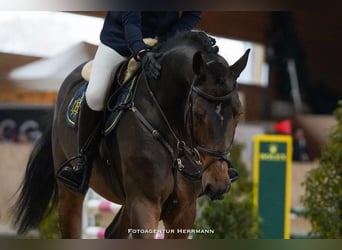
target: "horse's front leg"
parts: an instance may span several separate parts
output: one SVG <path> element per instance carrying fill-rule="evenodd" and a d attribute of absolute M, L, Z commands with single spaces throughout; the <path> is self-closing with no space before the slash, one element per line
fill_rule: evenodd
<path fill-rule="evenodd" d="M 116 239 L 121 239 L 128 238 L 128 230 L 130 225 L 130 221 L 128 217 L 127 210 L 125 206 L 122 206 L 119 211 L 115 216 L 113 220 L 110 225 L 106 228 L 105 234 L 105 238 Z"/>
<path fill-rule="evenodd" d="M 132 238 L 153 239 L 155 238 L 155 233 L 158 227 L 159 219 L 160 221 L 161 207 L 158 202 L 154 202 L 144 199 L 138 198 L 133 201 L 129 203 L 128 210 L 129 215 L 131 222 L 131 228 L 128 228 L 128 233 L 132 233 Z"/>
<path fill-rule="evenodd" d="M 63 238 L 69 239 L 74 238 L 81 238 L 81 233 L 82 211 L 82 207 L 85 195 L 78 193 L 72 191 L 62 184 L 59 184 L 58 196 L 59 200 L 58 206 L 59 216 L 59 224 L 61 233 Z"/>
<path fill-rule="evenodd" d="M 175 207 L 170 214 L 167 215 L 163 220 L 164 225 L 166 230 L 164 231 L 166 232 L 164 236 L 165 239 L 187 239 L 189 235 L 189 232 L 193 227 L 196 215 L 196 201 L 194 201 L 194 202 L 187 206 L 186 207 L 180 206 Z"/>

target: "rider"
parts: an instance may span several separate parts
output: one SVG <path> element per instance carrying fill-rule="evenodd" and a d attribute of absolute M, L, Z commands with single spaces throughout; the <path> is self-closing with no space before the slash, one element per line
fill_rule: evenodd
<path fill-rule="evenodd" d="M 113 72 L 116 66 L 128 57 L 133 56 L 136 61 L 142 61 L 147 77 L 158 78 L 161 67 L 156 57 L 156 54 L 150 51 L 143 41 L 143 38 L 155 38 L 159 41 L 165 41 L 179 31 L 189 31 L 193 29 L 201 19 L 201 12 L 190 11 L 176 12 L 132 12 L 108 12 L 100 36 L 100 43 L 95 56 L 89 82 L 80 111 L 78 134 L 78 149 L 79 153 L 77 165 L 73 166 L 69 164 L 64 165 L 58 173 L 57 177 L 71 188 L 79 192 L 83 193 L 87 190 L 89 181 L 92 163 L 90 159 L 91 152 L 99 133 L 98 124 L 102 116 L 105 103 L 106 94 L 110 87 L 113 80 Z"/>

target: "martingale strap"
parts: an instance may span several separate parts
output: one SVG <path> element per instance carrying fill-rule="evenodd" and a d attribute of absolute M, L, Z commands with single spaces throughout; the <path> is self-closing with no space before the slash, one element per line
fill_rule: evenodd
<path fill-rule="evenodd" d="M 152 126 L 141 113 L 136 107 L 131 107 L 131 109 L 130 109 L 135 115 L 150 132 L 154 139 L 158 140 L 165 148 L 170 154 L 173 162 L 175 159 L 175 153 L 171 146 L 170 145 L 160 134 L 156 129 L 152 127 Z"/>
<path fill-rule="evenodd" d="M 195 181 L 200 180 L 202 176 L 203 171 L 206 169 L 205 167 L 202 172 L 202 170 L 198 168 L 197 168 L 192 172 L 188 172 L 185 168 L 182 162 L 181 158 L 179 158 L 179 152 L 175 153 L 175 152 L 171 146 L 160 134 L 146 119 L 136 107 L 133 107 L 130 109 L 140 121 L 150 132 L 154 139 L 155 139 L 161 143 L 161 144 L 170 154 L 174 169 L 176 169 L 183 175 L 189 179 Z M 184 155 L 188 160 L 193 161 L 192 158 L 193 153 L 188 147 L 184 147 L 183 149 Z"/>

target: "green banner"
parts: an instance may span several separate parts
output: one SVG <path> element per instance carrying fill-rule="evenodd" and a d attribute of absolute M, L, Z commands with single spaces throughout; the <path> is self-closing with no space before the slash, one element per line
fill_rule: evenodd
<path fill-rule="evenodd" d="M 254 156 L 253 169 L 254 191 L 254 203 L 258 213 L 262 220 L 261 224 L 262 238 L 273 239 L 288 239 L 290 236 L 290 224 L 291 190 L 291 173 L 292 151 L 292 140 L 291 136 L 283 135 L 259 135 L 254 137 Z"/>

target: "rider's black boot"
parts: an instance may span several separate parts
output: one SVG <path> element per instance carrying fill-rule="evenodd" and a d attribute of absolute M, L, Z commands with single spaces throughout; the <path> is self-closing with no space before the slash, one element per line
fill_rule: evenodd
<path fill-rule="evenodd" d="M 85 193 L 88 188 L 91 172 L 93 160 L 92 154 L 94 151 L 94 146 L 98 143 L 98 139 L 100 131 L 99 127 L 102 120 L 102 111 L 94 111 L 90 109 L 85 99 L 84 100 L 81 106 L 80 115 L 78 123 L 78 143 L 79 155 L 73 158 L 61 167 L 57 174 L 57 178 L 70 188 L 78 192 Z"/>

